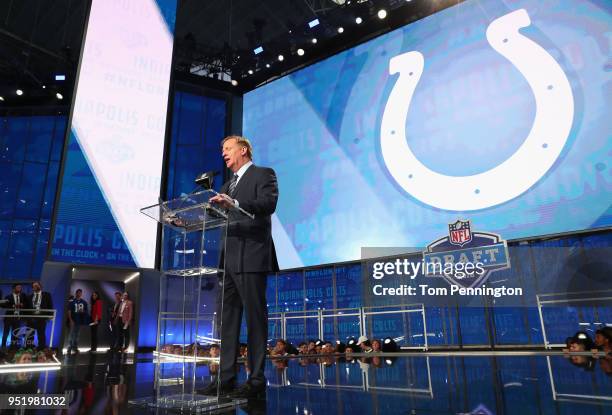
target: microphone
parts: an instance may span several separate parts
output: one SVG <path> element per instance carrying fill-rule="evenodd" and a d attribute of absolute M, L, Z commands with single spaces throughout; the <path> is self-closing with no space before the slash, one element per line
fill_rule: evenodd
<path fill-rule="evenodd" d="M 194 181 L 197 185 L 202 187 L 206 190 L 210 190 L 213 186 L 214 176 L 215 176 L 221 173 L 218 171 L 207 171 L 209 172 L 204 172 L 197 176 Z"/>

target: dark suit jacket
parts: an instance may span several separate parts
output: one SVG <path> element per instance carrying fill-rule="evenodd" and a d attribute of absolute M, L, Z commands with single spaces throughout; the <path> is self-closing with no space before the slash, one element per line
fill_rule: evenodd
<path fill-rule="evenodd" d="M 245 172 L 237 184 L 233 198 L 237 200 L 241 208 L 255 215 L 254 220 L 236 212 L 230 212 L 225 248 L 226 252 L 225 271 L 235 273 L 250 273 L 273 272 L 278 271 L 278 264 L 271 232 L 271 216 L 275 211 L 278 198 L 278 188 L 276 176 L 272 168 L 260 167 L 253 164 Z M 229 181 L 222 186 L 221 193 L 229 193 Z M 221 267 L 224 263 L 224 254 L 222 250 Z"/>
<path fill-rule="evenodd" d="M 6 296 L 5 299 L 9 301 L 8 302 L 4 304 L 4 308 L 10 309 L 5 313 L 8 315 L 13 315 L 14 313 L 13 308 L 14 310 L 15 303 L 13 294 L 12 292 Z M 20 301 L 21 307 L 22 309 L 27 308 L 28 308 L 28 303 L 26 295 L 24 293 L 20 293 Z"/>
<path fill-rule="evenodd" d="M 43 309 L 53 309 L 53 305 L 52 298 L 49 292 L 41 291 L 41 301 L 40 308 Z M 34 293 L 31 293 L 28 297 L 28 308 L 34 309 Z M 44 312 L 44 314 L 48 314 L 51 315 L 51 312 Z"/>

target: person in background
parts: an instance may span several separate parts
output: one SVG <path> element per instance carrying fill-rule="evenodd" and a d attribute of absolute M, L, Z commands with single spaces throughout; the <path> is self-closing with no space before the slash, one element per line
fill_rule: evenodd
<path fill-rule="evenodd" d="M 378 353 L 382 352 L 382 346 L 380 340 L 376 339 L 375 339 L 371 341 L 372 352 L 376 352 Z"/>
<path fill-rule="evenodd" d="M 369 353 L 373 351 L 372 347 L 370 342 L 366 336 L 360 336 L 358 340 L 357 345 L 361 348 L 361 352 L 365 353 Z"/>
<path fill-rule="evenodd" d="M 308 348 L 308 346 L 306 342 L 301 342 L 298 346 L 298 353 L 301 355 L 307 354 Z"/>
<path fill-rule="evenodd" d="M 606 353 L 612 352 L 612 327 L 603 327 L 595 331 L 596 333 L 594 343 L 597 351 L 602 351 Z"/>
<path fill-rule="evenodd" d="M 68 354 L 73 352 L 78 354 L 78 341 L 81 327 L 86 324 L 88 316 L 88 304 L 82 297 L 82 289 L 77 289 L 74 298 L 70 304 L 70 310 L 68 314 L 70 328 Z"/>
<path fill-rule="evenodd" d="M 110 350 L 115 351 L 119 349 L 119 339 L 121 324 L 117 317 L 122 300 L 122 292 L 114 292 L 115 302 L 110 311 L 109 329 L 111 332 L 111 346 Z"/>
<path fill-rule="evenodd" d="M 116 319 L 120 329 L 118 338 L 120 343 L 116 345 L 116 349 L 122 353 L 126 353 L 130 342 L 130 328 L 133 316 L 133 302 L 129 298 L 128 292 L 124 292 L 122 296 L 122 300 Z"/>
<path fill-rule="evenodd" d="M 91 321 L 90 325 L 91 333 L 91 345 L 90 352 L 94 352 L 97 350 L 98 338 L 98 330 L 99 324 L 102 319 L 102 301 L 100 298 L 98 291 L 93 291 L 91 298 Z"/>
<path fill-rule="evenodd" d="M 16 344 L 17 339 L 13 337 L 12 333 L 16 330 L 20 328 L 22 321 L 20 317 L 20 310 L 26 307 L 27 299 L 24 293 L 22 293 L 22 285 L 18 283 L 12 284 L 12 292 L 5 299 L 4 308 L 10 309 L 5 314 L 2 341 L 2 348 L 6 348 L 6 343 L 9 333 L 11 334 L 11 344 Z M 14 317 L 7 317 L 9 316 L 16 316 Z"/>
<path fill-rule="evenodd" d="M 248 357 L 247 356 L 247 350 L 248 352 L 247 344 L 245 343 L 241 343 L 239 347 L 239 357 L 244 358 Z"/>
<path fill-rule="evenodd" d="M 336 351 L 336 349 L 334 345 L 331 341 L 325 341 L 322 347 L 321 352 L 323 354 L 334 354 Z"/>
<path fill-rule="evenodd" d="M 220 355 L 220 349 L 218 344 L 211 344 L 209 350 L 209 356 L 212 358 L 218 358 Z"/>
<path fill-rule="evenodd" d="M 273 356 L 285 356 L 289 353 L 287 351 L 288 347 L 286 341 L 282 339 L 278 339 L 274 348 L 271 350 L 270 355 Z"/>
<path fill-rule="evenodd" d="M 53 311 L 40 311 L 43 310 L 53 310 L 53 304 L 51 294 L 48 292 L 42 291 L 42 284 L 36 281 L 32 283 L 32 293 L 29 297 L 29 307 L 34 310 L 32 313 L 33 317 L 30 324 L 36 331 L 38 341 L 37 345 L 39 350 L 46 348 L 46 328 L 48 320 L 53 316 Z M 41 317 L 43 316 L 48 316 L 49 318 Z"/>

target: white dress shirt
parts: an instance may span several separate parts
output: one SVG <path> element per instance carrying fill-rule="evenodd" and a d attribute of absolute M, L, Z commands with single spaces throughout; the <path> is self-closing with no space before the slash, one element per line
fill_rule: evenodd
<path fill-rule="evenodd" d="M 243 165 L 235 174 L 237 176 L 236 183 L 236 187 L 241 178 L 247 170 L 254 163 L 251 161 L 249 161 Z M 239 207 L 239 203 L 238 200 L 234 199 L 233 198 L 235 207 Z"/>

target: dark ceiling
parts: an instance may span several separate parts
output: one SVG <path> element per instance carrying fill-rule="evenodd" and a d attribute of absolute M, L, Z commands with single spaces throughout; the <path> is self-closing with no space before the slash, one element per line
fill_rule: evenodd
<path fill-rule="evenodd" d="M 239 93 L 387 31 L 423 17 L 462 0 L 190 0 L 178 0 L 175 40 L 175 71 L 193 80 L 226 89 L 230 88 Z M 0 94 L 4 99 L 0 105 L 5 106 L 67 105 L 75 77 L 89 0 L 0 0 Z M 377 19 L 376 14 L 382 7 L 390 12 L 385 20 Z M 54 74 L 67 74 L 67 81 L 54 81 Z M 319 18 L 320 24 L 312 29 L 308 27 L 308 21 Z M 252 50 L 258 46 L 263 46 L 264 52 L 256 56 Z M 65 99 L 60 103 L 54 95 L 60 91 Z M 24 95 L 19 97 L 14 93 L 18 87 L 24 91 Z M 363 18 L 363 23 L 358 26 L 355 22 L 356 15 Z M 298 56 L 297 51 L 300 47 L 305 50 L 304 56 Z M 284 62 L 278 62 L 277 54 L 284 54 Z M 239 82 L 234 87 L 228 82 L 233 79 Z M 337 29 L 341 26 L 346 28 L 341 35 Z M 318 41 L 316 45 L 311 42 L 314 36 Z"/>

